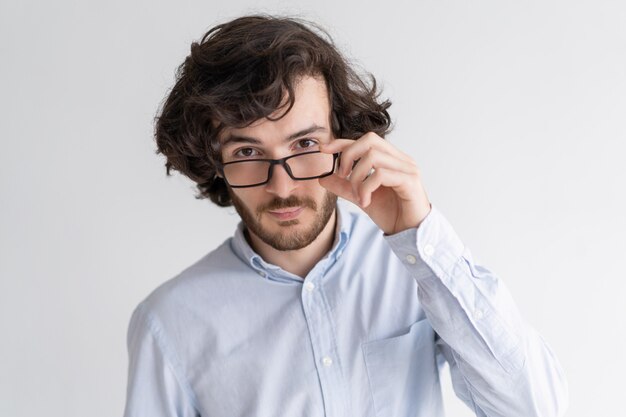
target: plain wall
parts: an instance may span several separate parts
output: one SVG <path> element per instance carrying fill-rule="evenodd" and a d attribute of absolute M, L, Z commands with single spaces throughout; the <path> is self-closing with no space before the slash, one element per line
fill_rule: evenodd
<path fill-rule="evenodd" d="M 430 198 L 449 219 L 477 259 L 504 279 L 528 322 L 538 329 L 559 357 L 569 378 L 571 401 L 568 417 L 611 416 L 623 409 L 623 376 L 626 372 L 626 316 L 624 258 L 625 243 L 626 35 L 626 5 L 621 1 L 416 1 L 410 2 L 268 1 L 258 8 L 253 0 L 207 1 L 0 1 L 0 143 L 0 416 L 114 416 L 123 413 L 127 368 L 126 331 L 132 309 L 153 289 L 229 238 L 239 220 L 235 212 L 195 198 L 195 184 L 178 174 L 166 179 L 163 156 L 155 154 L 152 120 L 192 42 L 214 25 L 251 12 L 273 12 L 313 19 L 328 29 L 343 52 L 363 69 L 375 75 L 391 105 L 395 129 L 388 139 L 417 160 Z M 471 416 L 444 381 L 449 416 Z"/>

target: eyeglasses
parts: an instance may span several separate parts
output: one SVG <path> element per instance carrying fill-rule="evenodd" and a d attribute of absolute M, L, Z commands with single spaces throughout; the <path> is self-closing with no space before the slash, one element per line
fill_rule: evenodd
<path fill-rule="evenodd" d="M 307 180 L 329 176 L 334 172 L 335 166 L 339 153 L 331 154 L 322 153 L 319 151 L 311 151 L 294 155 L 279 159 L 254 159 L 235 161 L 224 163 L 217 163 L 216 167 L 225 180 L 228 185 L 233 188 L 238 188 L 251 187 L 263 185 L 270 181 L 275 165 L 281 165 L 293 180 Z"/>

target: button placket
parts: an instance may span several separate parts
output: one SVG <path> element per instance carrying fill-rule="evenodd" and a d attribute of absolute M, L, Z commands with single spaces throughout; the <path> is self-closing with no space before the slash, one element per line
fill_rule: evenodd
<path fill-rule="evenodd" d="M 329 316 L 331 313 L 324 295 L 324 286 L 318 286 L 312 281 L 304 281 L 302 291 L 302 301 L 314 355 L 323 398 L 326 406 L 327 415 L 338 416 L 347 415 L 346 393 L 342 388 L 346 383 L 343 378 L 337 347 L 335 342 L 337 336 L 333 332 L 334 328 L 332 324 L 333 318 Z"/>

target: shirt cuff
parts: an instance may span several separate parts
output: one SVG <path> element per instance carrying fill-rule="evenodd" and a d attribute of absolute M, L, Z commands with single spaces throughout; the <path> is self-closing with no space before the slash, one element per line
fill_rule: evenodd
<path fill-rule="evenodd" d="M 449 272 L 462 256 L 465 246 L 450 224 L 441 213 L 436 206 L 431 205 L 431 210 L 418 226 L 392 235 L 385 235 L 386 240 L 393 251 L 410 270 L 418 280 L 431 276 L 433 271 L 438 276 L 445 280 Z"/>

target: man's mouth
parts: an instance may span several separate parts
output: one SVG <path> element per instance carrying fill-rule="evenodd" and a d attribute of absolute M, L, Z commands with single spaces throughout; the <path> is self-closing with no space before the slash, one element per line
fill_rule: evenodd
<path fill-rule="evenodd" d="M 290 220 L 295 218 L 303 211 L 304 207 L 299 206 L 297 207 L 292 207 L 270 210 L 267 212 L 276 219 L 281 221 Z"/>

